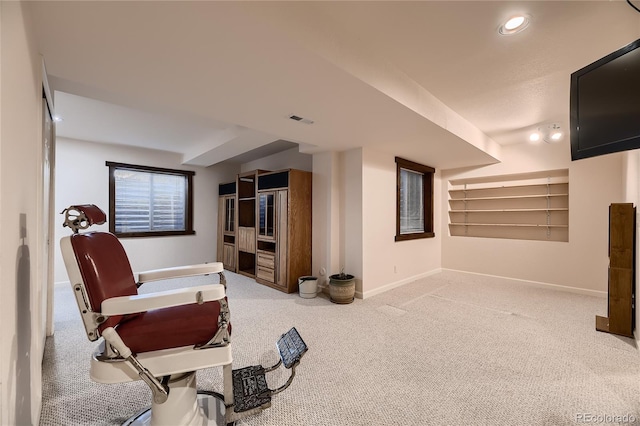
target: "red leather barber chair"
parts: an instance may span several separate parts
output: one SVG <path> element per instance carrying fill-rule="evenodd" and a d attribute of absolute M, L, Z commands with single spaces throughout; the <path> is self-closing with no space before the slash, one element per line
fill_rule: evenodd
<path fill-rule="evenodd" d="M 89 226 L 106 222 L 106 214 L 94 205 L 76 205 L 66 209 L 64 226 L 70 227 L 75 234 L 63 238 L 60 243 L 65 264 L 88 338 L 92 341 L 102 339 L 91 360 L 90 377 L 98 383 L 118 383 L 142 380 L 149 386 L 153 397 L 152 407 L 131 417 L 125 425 L 227 425 L 270 406 L 272 396 L 288 387 L 295 376 L 295 368 L 308 348 L 294 327 L 276 342 L 281 359 L 274 367 L 251 366 L 236 370 L 232 370 L 231 333 L 230 314 L 226 296 L 226 282 L 221 262 L 164 269 L 139 273 L 137 282 L 126 254 L 117 237 L 110 233 L 97 231 L 78 233 Z M 148 282 L 173 278 L 218 274 L 220 283 L 138 295 L 138 287 Z M 222 366 L 224 387 L 222 394 L 196 390 L 196 370 Z M 291 377 L 282 387 L 272 390 L 267 387 L 265 374 L 282 365 L 291 369 Z"/>

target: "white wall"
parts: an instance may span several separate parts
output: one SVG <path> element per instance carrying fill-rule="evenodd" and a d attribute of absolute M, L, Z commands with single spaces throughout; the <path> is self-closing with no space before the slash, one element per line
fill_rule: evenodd
<path fill-rule="evenodd" d="M 441 213 L 439 208 L 441 188 L 439 173 L 437 170 L 434 180 L 434 224 L 435 238 L 430 238 L 396 242 L 396 165 L 394 156 L 369 149 L 363 149 L 363 212 L 362 216 L 363 230 L 363 269 L 364 297 L 368 297 L 420 278 L 440 270 L 441 264 L 441 239 L 439 226 Z"/>
<path fill-rule="evenodd" d="M 443 245 L 443 268 L 494 275 L 582 289 L 587 291 L 606 292 L 608 263 L 608 206 L 612 203 L 625 201 L 622 180 L 623 153 L 615 154 L 571 162 L 568 141 L 560 144 L 521 145 L 505 146 L 502 151 L 502 163 L 467 171 L 450 171 L 443 173 L 441 203 Z M 569 168 L 569 242 L 530 241 L 486 238 L 451 237 L 448 231 L 448 180 L 469 177 L 488 176 L 557 169 Z"/>
<path fill-rule="evenodd" d="M 319 284 L 325 285 L 330 275 L 339 273 L 344 269 L 345 273 L 353 275 L 356 279 L 356 297 L 363 297 L 363 265 L 362 252 L 363 248 L 362 193 L 362 148 L 341 152 L 329 152 L 313 154 L 313 175 L 312 200 L 313 208 L 312 235 L 312 271 L 319 276 Z"/>
<path fill-rule="evenodd" d="M 437 224 L 435 238 L 395 242 L 396 216 L 396 163 L 393 155 L 369 149 L 359 148 L 343 152 L 318 153 L 313 155 L 313 273 L 319 275 L 323 285 L 330 274 L 338 273 L 344 267 L 345 272 L 356 276 L 356 296 L 366 298 L 438 271 L 441 264 L 441 241 Z M 439 173 L 435 175 L 435 223 L 439 224 L 441 214 L 438 207 L 441 189 Z M 326 276 L 320 275 L 321 269 L 326 270 Z"/>
<path fill-rule="evenodd" d="M 340 155 L 336 151 L 313 154 L 312 204 L 312 273 L 319 278 L 318 284 L 323 286 L 327 284 L 328 276 L 339 271 L 341 267 L 340 224 Z"/>
<path fill-rule="evenodd" d="M 2 125 L 0 135 L 0 322 L 0 424 L 38 424 L 41 401 L 41 367 L 44 333 L 39 324 L 41 301 L 37 300 L 37 294 L 44 294 L 38 266 L 43 264 L 42 253 L 41 222 L 42 156 L 41 148 L 42 140 L 42 86 L 41 59 L 35 47 L 31 24 L 24 3 L 2 1 L 0 5 L 0 108 Z"/>
<path fill-rule="evenodd" d="M 344 273 L 354 275 L 356 283 L 356 296 L 364 297 L 366 285 L 364 281 L 363 258 L 363 229 L 364 225 L 363 220 L 363 148 L 349 150 L 341 153 L 339 158 L 340 200 L 340 216 L 339 233 L 340 254 L 339 269 L 329 271 L 329 274 L 340 273 L 344 267 Z"/>
<path fill-rule="evenodd" d="M 74 204 L 95 204 L 107 212 L 109 204 L 108 191 L 108 169 L 104 161 L 110 161 L 149 166 L 196 171 L 193 182 L 194 196 L 194 223 L 195 235 L 121 239 L 135 272 L 152 269 L 206 262 L 216 261 L 218 183 L 233 181 L 239 171 L 237 166 L 213 166 L 208 168 L 182 165 L 180 154 L 161 151 L 58 138 L 57 143 L 56 194 L 56 211 L 60 212 L 65 208 Z M 55 266 L 55 282 L 69 281 L 59 249 L 56 249 Z M 70 229 L 62 227 L 63 215 L 56 222 L 55 237 L 56 245 L 63 236 L 69 235 Z M 108 230 L 108 223 L 95 229 Z"/>
<path fill-rule="evenodd" d="M 300 153 L 298 148 L 296 147 L 291 149 L 278 153 L 253 161 L 242 164 L 240 167 L 242 173 L 259 169 L 264 170 L 275 171 L 285 169 L 295 169 L 307 171 L 313 171 L 313 157 L 309 154 Z"/>

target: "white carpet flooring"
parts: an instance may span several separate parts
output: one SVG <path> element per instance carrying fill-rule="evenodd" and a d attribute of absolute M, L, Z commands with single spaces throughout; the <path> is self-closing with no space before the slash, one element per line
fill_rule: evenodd
<path fill-rule="evenodd" d="M 310 300 L 264 287 L 245 277 L 226 272 L 233 330 L 234 368 L 258 364 L 271 365 L 278 360 L 274 344 L 280 334 L 295 326 L 310 348 L 297 370 L 297 376 L 289 389 L 274 397 L 271 408 L 256 416 L 244 420 L 237 425 L 483 425 L 545 425 L 604 424 L 640 424 L 640 356 L 633 340 L 595 331 L 595 315 L 606 315 L 606 299 L 526 285 L 516 281 L 446 271 L 349 305 L 333 305 L 324 294 Z M 88 374 L 89 360 L 95 344 L 87 340 L 70 289 L 56 289 L 55 336 L 47 340 L 44 365 L 42 425 L 115 425 L 150 404 L 150 392 L 142 382 L 108 385 L 91 382 Z M 198 388 L 222 392 L 221 374 L 217 368 L 198 372 Z M 273 388 L 281 385 L 289 375 L 282 369 L 267 376 Z M 175 286 L 176 281 L 149 285 L 150 290 Z M 202 279 L 191 279 L 188 285 L 203 284 Z"/>

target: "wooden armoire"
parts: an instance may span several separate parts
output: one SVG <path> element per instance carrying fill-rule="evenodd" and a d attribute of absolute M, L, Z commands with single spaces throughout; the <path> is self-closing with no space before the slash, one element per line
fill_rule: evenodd
<path fill-rule="evenodd" d="M 259 283 L 289 293 L 298 291 L 298 277 L 311 274 L 311 225 L 312 217 L 311 200 L 312 172 L 291 169 L 272 172 L 260 170 L 239 174 L 235 183 L 235 193 L 230 194 L 230 184 L 220 185 L 218 227 L 218 261 L 222 261 L 226 269 L 254 278 Z M 227 224 L 231 222 L 235 225 L 232 231 Z M 235 249 L 233 259 L 229 253 Z M 231 220 L 229 215 L 234 215 L 235 219 Z"/>

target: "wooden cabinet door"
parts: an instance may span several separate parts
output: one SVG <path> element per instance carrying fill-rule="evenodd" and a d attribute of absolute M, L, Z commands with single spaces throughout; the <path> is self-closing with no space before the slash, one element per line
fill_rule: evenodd
<path fill-rule="evenodd" d="M 226 196 L 224 200 L 224 231 L 228 233 L 235 233 L 235 196 Z"/>
<path fill-rule="evenodd" d="M 223 251 L 223 260 L 222 260 L 224 267 L 228 270 L 235 271 L 235 245 L 231 244 L 224 244 Z"/>
<path fill-rule="evenodd" d="M 289 254 L 288 249 L 288 222 L 289 218 L 288 209 L 288 190 L 279 190 L 277 193 L 277 212 L 276 217 L 278 222 L 277 227 L 278 232 L 277 245 L 277 251 L 276 284 L 282 287 L 286 288 L 288 284 L 288 258 Z"/>
<path fill-rule="evenodd" d="M 217 251 L 216 262 L 223 262 L 223 245 L 224 235 L 225 213 L 225 196 L 219 197 L 218 204 L 218 215 L 217 238 Z"/>
<path fill-rule="evenodd" d="M 257 225 L 258 229 L 258 238 L 265 240 L 269 240 L 276 241 L 276 228 L 277 230 L 276 221 L 276 193 L 272 191 L 260 193 L 258 196 L 258 221 Z"/>

